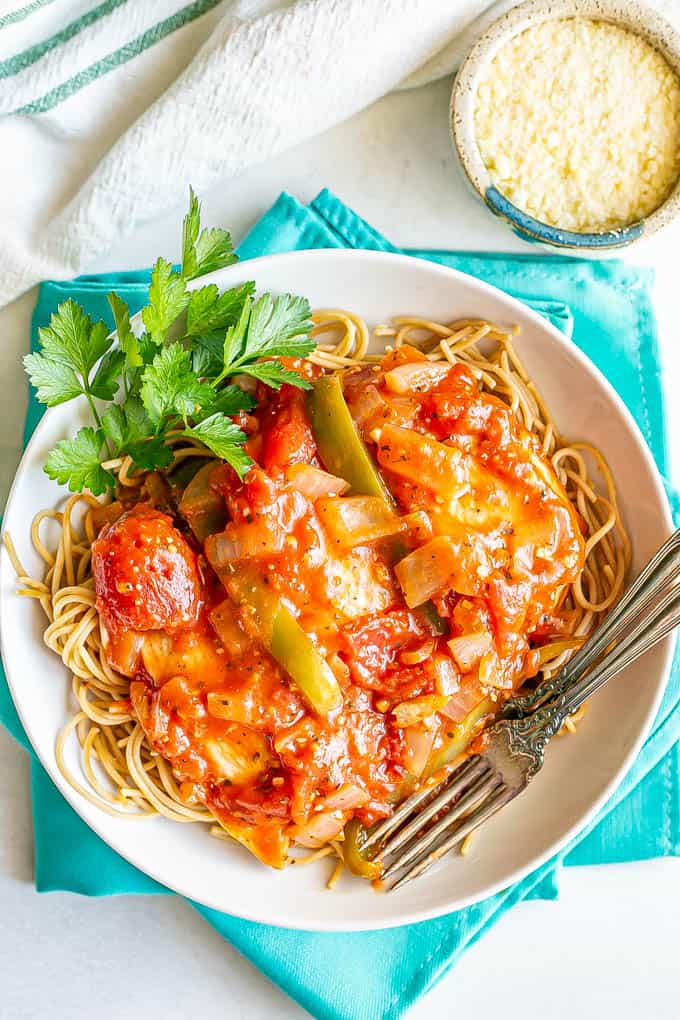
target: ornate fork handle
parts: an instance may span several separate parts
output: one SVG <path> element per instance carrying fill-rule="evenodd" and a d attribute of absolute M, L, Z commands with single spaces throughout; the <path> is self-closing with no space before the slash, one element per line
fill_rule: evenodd
<path fill-rule="evenodd" d="M 546 744 L 557 732 L 567 718 L 577 710 L 612 678 L 670 633 L 680 622 L 680 585 L 667 592 L 646 616 L 596 665 L 587 673 L 574 677 L 571 670 L 566 683 L 562 683 L 558 694 L 531 714 L 518 719 L 503 719 L 491 730 L 505 737 L 511 754 L 525 760 L 528 781 L 542 766 Z"/>
<path fill-rule="evenodd" d="M 630 644 L 633 633 L 629 629 L 634 622 L 644 615 L 663 589 L 680 575 L 680 528 L 666 540 L 624 595 L 586 643 L 554 677 L 545 681 L 533 692 L 508 700 L 503 711 L 503 718 L 519 720 L 533 714 L 548 701 L 553 704 L 579 680 L 602 655 L 606 650 L 623 637 L 619 647 Z M 572 707 L 569 712 L 577 710 Z"/>

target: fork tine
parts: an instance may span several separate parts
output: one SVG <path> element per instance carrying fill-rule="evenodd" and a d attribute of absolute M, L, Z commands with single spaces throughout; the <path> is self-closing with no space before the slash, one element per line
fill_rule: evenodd
<path fill-rule="evenodd" d="M 409 870 L 389 888 L 388 892 L 393 892 L 415 878 L 425 873 L 431 866 L 480 825 L 516 796 L 519 790 L 503 787 L 495 792 L 483 805 L 462 821 L 460 825 L 447 837 L 432 850 L 421 855 Z"/>
<path fill-rule="evenodd" d="M 472 807 L 497 789 L 502 783 L 501 777 L 494 771 L 490 774 L 484 773 L 467 792 L 463 794 L 453 808 L 420 839 L 413 840 L 411 845 L 406 847 L 405 852 L 392 863 L 381 875 L 381 879 L 386 879 L 396 872 L 427 851 L 437 838 Z"/>
<path fill-rule="evenodd" d="M 481 777 L 483 773 L 489 770 L 490 766 L 486 760 L 481 758 L 470 759 L 471 767 L 462 771 L 455 770 L 448 779 L 443 791 L 408 823 L 405 827 L 398 830 L 384 846 L 380 848 L 379 857 L 387 856 L 395 853 L 404 845 L 421 829 L 426 822 L 440 811 L 444 805 L 451 802 L 459 792 Z"/>
<path fill-rule="evenodd" d="M 394 813 L 377 827 L 364 842 L 362 849 L 364 851 L 376 843 L 381 841 L 392 833 L 415 808 L 438 790 L 444 785 L 450 783 L 454 776 L 461 775 L 470 769 L 474 759 L 469 759 L 438 783 L 422 789 L 403 802 Z"/>

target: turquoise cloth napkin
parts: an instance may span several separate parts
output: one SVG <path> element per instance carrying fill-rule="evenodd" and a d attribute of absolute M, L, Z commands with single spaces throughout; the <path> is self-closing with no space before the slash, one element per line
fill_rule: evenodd
<path fill-rule="evenodd" d="M 529 897 L 555 898 L 559 867 L 680 855 L 680 664 L 676 661 L 669 686 L 651 734 L 635 764 L 598 818 L 563 852 L 521 882 L 488 900 L 440 919 L 388 931 L 338 935 L 297 932 L 246 922 L 193 904 L 212 926 L 319 1020 L 395 1020 L 454 964 L 465 949 L 514 904 Z M 541 255 L 511 256 L 418 250 L 409 253 L 443 263 L 488 281 L 526 302 L 564 331 L 605 373 L 633 412 L 662 472 L 666 472 L 667 456 L 658 346 L 650 296 L 651 272 L 615 261 L 599 262 Z M 38 891 L 67 890 L 88 895 L 168 892 L 120 858 L 94 835 L 65 802 L 33 756 L 31 785 L 35 835 L 35 875 Z M 285 193 L 245 239 L 239 249 L 241 258 L 303 248 L 347 247 L 397 250 L 327 190 L 307 208 Z M 147 270 L 42 284 L 33 320 L 33 344 L 37 328 L 68 295 L 83 304 L 91 314 L 111 320 L 105 294 L 113 287 L 125 296 L 134 312 L 144 303 L 149 276 Z M 23 746 L 30 749 L 4 683 L 0 676 L 0 720 Z M 38 421 L 42 410 L 32 397 L 25 427 L 28 437 Z M 671 492 L 676 517 L 680 506 Z"/>

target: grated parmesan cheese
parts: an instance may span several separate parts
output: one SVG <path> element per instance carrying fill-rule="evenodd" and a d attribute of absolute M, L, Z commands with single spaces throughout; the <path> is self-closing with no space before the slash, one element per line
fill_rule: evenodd
<path fill-rule="evenodd" d="M 521 33 L 502 48 L 488 66 L 477 88 L 475 126 L 480 154 L 496 187 L 513 203 L 544 223 L 580 232 L 601 231 L 625 226 L 651 213 L 665 200 L 680 175 L 680 81 L 663 56 L 638 35 L 611 23 L 582 18 L 547 20 Z"/>

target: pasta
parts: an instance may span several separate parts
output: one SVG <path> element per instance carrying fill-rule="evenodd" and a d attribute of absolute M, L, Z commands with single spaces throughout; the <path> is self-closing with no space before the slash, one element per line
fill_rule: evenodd
<path fill-rule="evenodd" d="M 181 823 L 202 823 L 214 837 L 231 838 L 210 809 L 187 798 L 167 761 L 152 746 L 130 703 L 130 680 L 113 669 L 107 660 L 92 571 L 92 544 L 97 533 L 96 516 L 102 504 L 88 493 L 69 496 L 62 508 L 39 511 L 31 527 L 31 541 L 44 566 L 42 577 L 33 579 L 23 567 L 8 536 L 5 540 L 17 574 L 19 595 L 37 600 L 46 618 L 45 644 L 61 658 L 72 679 L 74 714 L 57 738 L 56 757 L 59 769 L 76 791 L 105 812 L 138 819 L 161 815 Z M 630 545 L 620 514 L 614 480 L 603 456 L 589 442 L 567 442 L 549 413 L 536 385 L 525 370 L 514 347 L 515 333 L 491 322 L 467 318 L 447 325 L 408 315 L 377 326 L 371 334 L 366 323 L 354 313 L 331 308 L 315 312 L 313 334 L 319 346 L 309 359 L 326 372 L 373 364 L 383 356 L 371 352 L 377 345 L 388 351 L 408 345 L 422 351 L 429 361 L 466 365 L 483 388 L 507 404 L 521 424 L 538 438 L 542 455 L 547 458 L 585 525 L 585 562 L 582 572 L 561 594 L 558 611 L 565 624 L 565 637 L 542 649 L 536 673 L 549 679 L 585 640 L 622 592 L 630 558 Z M 335 863 L 328 887 L 333 887 L 342 873 L 342 834 L 304 857 L 289 858 L 298 864 L 331 856 Z M 119 488 L 134 491 L 141 483 L 128 457 L 106 463 L 105 467 L 117 474 Z M 172 441 L 175 467 L 188 458 L 214 456 L 199 443 L 178 436 Z M 81 776 L 74 771 L 69 749 L 75 739 L 79 750 Z M 60 533 L 55 545 L 46 534 L 48 527 Z M 578 717 L 566 722 L 566 730 L 573 731 Z"/>

